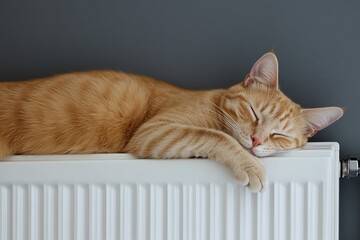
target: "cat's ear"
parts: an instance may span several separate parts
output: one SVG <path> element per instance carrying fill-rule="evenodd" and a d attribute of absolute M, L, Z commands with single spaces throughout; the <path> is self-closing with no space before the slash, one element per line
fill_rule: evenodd
<path fill-rule="evenodd" d="M 278 62 L 277 58 L 275 54 L 271 52 L 267 52 L 269 53 L 264 54 L 253 66 L 249 74 L 245 80 L 244 82 L 244 86 L 247 87 L 253 86 L 255 84 L 262 84 L 277 90 L 278 88 Z"/>
<path fill-rule="evenodd" d="M 343 109 L 342 109 L 338 107 L 327 107 L 325 108 L 301 109 L 301 113 L 305 120 L 306 125 L 304 129 L 304 132 L 307 137 L 311 137 L 316 134 L 316 132 L 325 128 L 336 121 L 337 120 L 343 115 Z"/>

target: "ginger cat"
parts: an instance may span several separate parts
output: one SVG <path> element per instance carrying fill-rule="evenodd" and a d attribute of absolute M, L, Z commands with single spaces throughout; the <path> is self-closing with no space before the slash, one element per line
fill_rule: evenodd
<path fill-rule="evenodd" d="M 303 109 L 288 98 L 278 88 L 278 62 L 275 54 L 268 52 L 256 62 L 243 82 L 228 89 L 223 89 L 204 91 L 194 91 L 182 89 L 147 77 L 111 71 L 95 71 L 65 74 L 43 79 L 24 82 L 0 83 L 0 158 L 15 154 L 37 154 L 94 153 L 127 152 L 141 158 L 176 158 L 205 157 L 219 161 L 231 169 L 238 180 L 253 191 L 261 191 L 266 183 L 266 172 L 258 157 L 266 156 L 280 150 L 302 147 L 310 136 L 342 117 L 343 109 L 335 107 L 311 109 Z"/>

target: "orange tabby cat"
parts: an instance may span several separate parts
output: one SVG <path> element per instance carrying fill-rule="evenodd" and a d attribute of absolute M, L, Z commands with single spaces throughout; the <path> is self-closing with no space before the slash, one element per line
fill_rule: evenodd
<path fill-rule="evenodd" d="M 0 157 L 16 154 L 50 154 L 127 152 L 142 158 L 175 158 L 206 157 L 217 160 L 230 168 L 241 183 L 248 186 L 252 191 L 261 191 L 266 183 L 265 169 L 257 157 L 266 156 L 280 150 L 289 149 L 303 146 L 309 137 L 335 121 L 343 115 L 342 109 L 335 107 L 312 109 L 303 109 L 285 96 L 278 88 L 278 64 L 276 56 L 272 53 L 267 53 L 257 61 L 243 82 L 226 90 L 194 91 L 182 89 L 147 77 L 111 71 L 96 71 L 66 74 L 43 79 L 24 82 L 0 83 Z"/>

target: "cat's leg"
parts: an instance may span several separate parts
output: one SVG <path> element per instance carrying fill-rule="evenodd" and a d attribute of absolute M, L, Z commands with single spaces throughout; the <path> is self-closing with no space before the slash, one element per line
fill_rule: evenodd
<path fill-rule="evenodd" d="M 131 153 L 139 157 L 152 158 L 178 158 L 201 157 L 205 157 L 216 160 L 224 164 L 231 169 L 238 180 L 244 185 L 249 187 L 253 192 L 261 191 L 267 183 L 265 168 L 257 157 L 253 156 L 248 152 L 233 138 L 223 132 L 211 129 L 168 123 L 147 123 L 138 129 L 126 147 L 127 152 Z"/>
<path fill-rule="evenodd" d="M 4 140 L 0 139 L 0 160 L 6 157 L 14 154 L 14 151 L 13 150 Z"/>

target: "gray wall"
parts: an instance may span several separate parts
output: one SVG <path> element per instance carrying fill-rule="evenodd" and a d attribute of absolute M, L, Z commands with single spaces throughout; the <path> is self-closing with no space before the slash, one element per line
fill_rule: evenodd
<path fill-rule="evenodd" d="M 313 140 L 318 141 L 338 141 L 342 147 L 341 155 L 350 154 L 359 154 L 360 129 L 357 125 L 360 121 L 359 105 L 360 101 L 360 45 L 360 1 L 313 0 L 301 1 L 247 1 L 225 0 L 172 1 L 158 0 L 127 1 L 85 0 L 72 1 L 36 0 L 30 1 L 2 0 L 0 6 L 0 81 L 13 81 L 46 76 L 62 72 L 92 69 L 117 69 L 149 75 L 180 86 L 197 89 L 227 87 L 242 80 L 258 57 L 273 47 L 276 51 L 280 64 L 280 85 L 283 91 L 295 101 L 306 107 L 315 107 L 333 105 L 347 107 L 346 114 L 340 121 L 317 135 Z M 356 224 L 360 219 L 360 179 L 341 181 L 340 235 L 342 239 L 358 239 L 360 231 Z"/>

